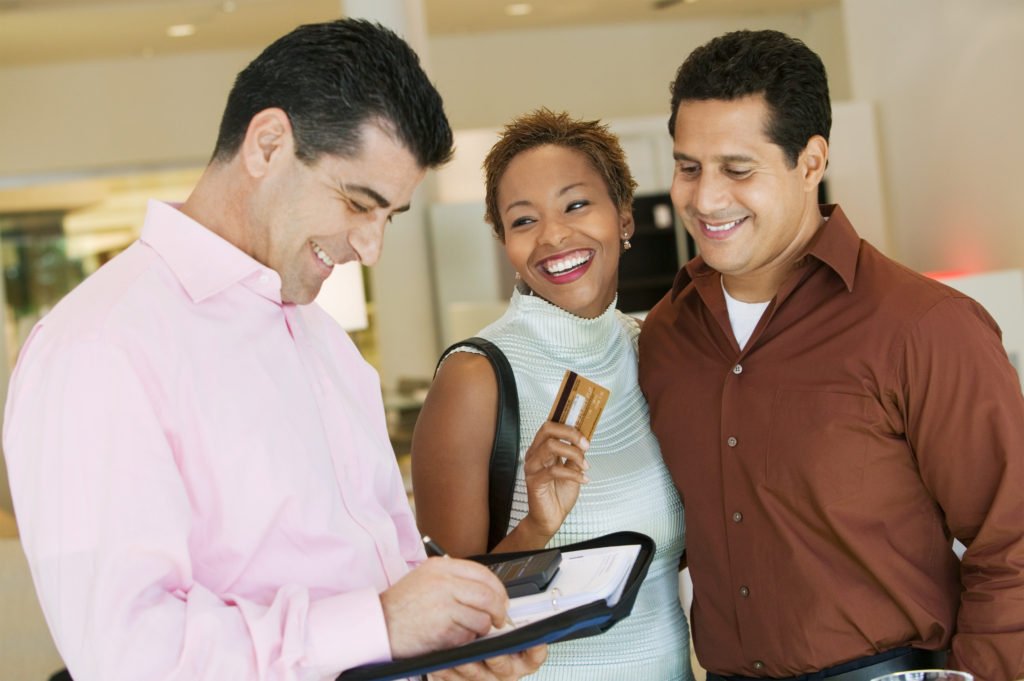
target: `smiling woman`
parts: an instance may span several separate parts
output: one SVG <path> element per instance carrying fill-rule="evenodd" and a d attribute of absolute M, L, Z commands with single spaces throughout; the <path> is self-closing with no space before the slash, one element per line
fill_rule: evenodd
<path fill-rule="evenodd" d="M 502 219 L 505 248 L 509 259 L 525 286 L 549 302 L 579 317 L 593 318 L 605 311 L 615 298 L 619 257 L 623 242 L 633 235 L 632 213 L 615 205 L 604 180 L 582 152 L 555 144 L 546 144 L 521 153 L 510 162 L 499 186 L 498 201 Z"/>
<path fill-rule="evenodd" d="M 618 268 L 625 242 L 634 236 L 632 201 L 635 185 L 617 138 L 599 123 L 541 110 L 512 121 L 486 159 L 487 216 L 520 280 L 506 314 L 477 334 L 499 348 L 511 366 L 518 396 L 520 433 L 510 520 L 495 547 L 488 540 L 492 505 L 488 495 L 490 453 L 495 439 L 498 387 L 488 359 L 461 346 L 445 357 L 428 394 L 413 435 L 413 481 L 419 527 L 456 555 L 523 550 L 563 545 L 621 529 L 641 531 L 654 538 L 659 550 L 630 617 L 599 638 L 552 644 L 547 662 L 532 679 L 635 679 L 691 680 L 686 619 L 679 605 L 677 569 L 685 542 L 682 506 L 660 457 L 637 381 L 636 348 L 638 321 L 616 310 Z M 548 412 L 567 368 L 611 391 L 596 430 L 587 438 L 573 426 L 548 421 Z"/>

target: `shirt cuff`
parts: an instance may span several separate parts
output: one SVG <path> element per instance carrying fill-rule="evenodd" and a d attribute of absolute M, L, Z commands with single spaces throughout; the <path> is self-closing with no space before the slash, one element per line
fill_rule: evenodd
<path fill-rule="evenodd" d="M 367 588 L 313 601 L 310 605 L 308 617 L 306 662 L 309 666 L 338 672 L 365 664 L 391 661 L 390 643 L 379 595 L 373 588 Z"/>

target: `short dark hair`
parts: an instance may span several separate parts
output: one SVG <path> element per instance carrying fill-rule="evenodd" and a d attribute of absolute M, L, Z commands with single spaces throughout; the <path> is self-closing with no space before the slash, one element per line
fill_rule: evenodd
<path fill-rule="evenodd" d="M 363 20 L 344 19 L 323 23 L 302 25 L 272 43 L 237 76 L 224 110 L 213 158 L 225 162 L 238 152 L 252 117 L 264 109 L 278 107 L 288 115 L 293 129 L 297 158 L 309 164 L 325 154 L 352 157 L 360 151 L 362 125 L 376 121 L 408 149 L 422 168 L 436 167 L 449 160 L 453 152 L 453 138 L 440 95 L 421 68 L 417 55 L 401 38 L 383 26 Z"/>
<path fill-rule="evenodd" d="M 673 137 L 680 102 L 696 100 L 730 100 L 752 95 L 763 95 L 770 113 L 765 132 L 769 139 L 783 149 L 791 166 L 795 166 L 800 154 L 812 136 L 819 135 L 828 141 L 831 125 L 831 109 L 826 71 L 821 59 L 801 41 L 777 31 L 768 30 L 754 31 L 745 30 L 723 34 L 693 51 L 679 68 L 671 88 L 672 98 L 669 131 Z"/>
<path fill-rule="evenodd" d="M 500 240 L 504 242 L 504 232 L 497 201 L 498 185 L 511 161 L 521 153 L 543 145 L 553 145 L 575 150 L 583 154 L 605 182 L 610 196 L 619 211 L 631 211 L 633 195 L 637 185 L 630 171 L 617 136 L 610 132 L 606 126 L 598 121 L 586 121 L 573 118 L 566 112 L 555 113 L 544 107 L 512 120 L 505 127 L 498 141 L 490 150 L 484 161 L 486 195 L 485 204 L 485 217 Z"/>

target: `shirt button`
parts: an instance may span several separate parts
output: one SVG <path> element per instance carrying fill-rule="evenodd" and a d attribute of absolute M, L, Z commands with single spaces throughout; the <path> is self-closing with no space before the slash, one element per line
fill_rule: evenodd
<path fill-rule="evenodd" d="M 739 523 L 743 520 L 743 516 L 742 513 L 737 511 L 732 514 L 732 519 L 734 523 Z"/>
<path fill-rule="evenodd" d="M 738 375 L 742 373 L 743 369 L 741 365 L 739 364 L 738 364 L 734 366 L 732 370 L 734 374 Z"/>
<path fill-rule="evenodd" d="M 265 274 L 261 274 L 259 277 L 259 281 L 264 284 L 268 282 L 269 280 L 269 275 Z"/>
<path fill-rule="evenodd" d="M 736 447 L 738 443 L 738 441 L 736 437 L 731 436 L 727 439 L 727 443 L 729 447 Z"/>
<path fill-rule="evenodd" d="M 745 586 L 741 586 L 739 590 L 740 595 L 745 598 L 747 598 L 748 597 L 750 592 L 749 588 Z"/>
<path fill-rule="evenodd" d="M 755 670 L 759 670 L 763 669 L 765 665 L 764 664 L 763 662 L 759 660 L 755 660 L 752 665 Z"/>

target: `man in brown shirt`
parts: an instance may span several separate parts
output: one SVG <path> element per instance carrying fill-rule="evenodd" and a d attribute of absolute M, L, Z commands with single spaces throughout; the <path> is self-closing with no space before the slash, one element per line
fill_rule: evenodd
<path fill-rule="evenodd" d="M 978 681 L 1004 681 L 1024 677 L 1024 399 L 994 321 L 978 303 L 887 258 L 859 237 L 840 207 L 817 205 L 817 189 L 828 160 L 831 115 L 825 71 L 819 58 L 801 43 L 773 30 L 723 35 L 695 51 L 677 71 L 670 122 L 676 165 L 671 193 L 675 207 L 700 250 L 647 318 L 640 342 L 640 380 L 651 407 L 652 424 L 686 507 L 689 563 L 694 585 L 693 628 L 696 653 L 710 677 L 792 678 L 866 681 L 889 671 L 943 665 L 972 672 Z M 961 562 L 950 547 L 955 536 L 968 547 Z"/>

